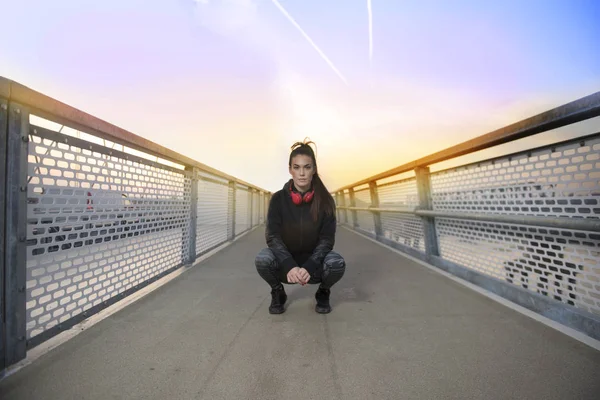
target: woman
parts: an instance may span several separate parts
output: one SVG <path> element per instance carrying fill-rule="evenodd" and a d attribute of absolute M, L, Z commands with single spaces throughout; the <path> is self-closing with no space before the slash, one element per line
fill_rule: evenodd
<path fill-rule="evenodd" d="M 331 309 L 329 300 L 331 287 L 341 279 L 345 271 L 345 261 L 342 256 L 332 250 L 335 242 L 336 224 L 335 202 L 318 175 L 315 155 L 310 145 L 313 141 L 294 143 L 289 159 L 289 171 L 292 177 L 282 189 L 273 194 L 268 210 L 265 235 L 268 247 L 260 251 L 255 260 L 255 264 L 259 274 L 271 287 L 272 300 L 269 309 L 270 314 L 282 314 L 285 310 L 284 305 L 288 297 L 282 284 L 320 284 L 315 296 L 316 300 L 316 313 L 329 313 Z"/>

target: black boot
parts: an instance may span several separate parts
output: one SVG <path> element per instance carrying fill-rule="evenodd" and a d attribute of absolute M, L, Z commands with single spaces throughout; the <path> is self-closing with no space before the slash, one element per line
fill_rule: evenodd
<path fill-rule="evenodd" d="M 326 289 L 319 287 L 315 295 L 317 303 L 315 307 L 315 312 L 323 314 L 331 312 L 331 308 L 329 300 L 330 298 L 330 289 Z"/>
<path fill-rule="evenodd" d="M 269 308 L 269 314 L 282 314 L 285 310 L 284 305 L 287 300 L 287 296 L 284 288 L 282 284 L 276 289 L 272 289 L 271 293 L 272 297 L 271 304 Z"/>

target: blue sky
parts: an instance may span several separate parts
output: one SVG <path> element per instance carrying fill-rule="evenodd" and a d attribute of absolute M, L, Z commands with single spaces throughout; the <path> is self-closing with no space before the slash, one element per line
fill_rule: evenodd
<path fill-rule="evenodd" d="M 288 177 L 286 162 L 290 144 L 309 135 L 318 144 L 320 169 L 330 190 L 600 90 L 600 54 L 597 43 L 600 33 L 600 3 L 595 1 L 539 0 L 494 2 L 466 1 L 372 1 L 373 56 L 370 60 L 367 0 L 278 0 L 281 5 L 320 49 L 322 56 L 271 0 L 193 0 L 19 1 L 2 0 L 4 31 L 10 33 L 0 45 L 0 74 L 221 170 L 271 190 L 278 190 Z M 564 133 L 537 137 L 539 141 L 559 138 Z M 596 119 L 586 129 L 599 127 Z"/>

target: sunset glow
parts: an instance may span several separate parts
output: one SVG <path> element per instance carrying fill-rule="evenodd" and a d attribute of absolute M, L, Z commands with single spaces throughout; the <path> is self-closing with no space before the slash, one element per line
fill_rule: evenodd
<path fill-rule="evenodd" d="M 600 5 L 592 1 L 511 1 L 491 3 L 474 1 L 434 2 L 318 0 L 226 0 L 122 1 L 84 2 L 73 0 L 39 1 L 5 2 L 5 31 L 18 32 L 0 45 L 0 74 L 192 158 L 271 191 L 278 190 L 288 178 L 287 159 L 291 144 L 308 136 L 317 144 L 320 173 L 331 190 L 600 90 L 600 53 L 596 49 L 600 32 Z M 598 119 L 590 121 L 585 129 L 600 128 Z M 557 138 L 552 131 L 536 141 Z M 574 131 L 560 130 L 566 137 Z"/>

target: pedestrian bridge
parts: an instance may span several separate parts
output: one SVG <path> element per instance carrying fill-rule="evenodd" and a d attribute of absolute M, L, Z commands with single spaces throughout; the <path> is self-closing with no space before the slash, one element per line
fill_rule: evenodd
<path fill-rule="evenodd" d="M 347 260 L 347 273 L 332 291 L 332 314 L 314 313 L 314 287 L 288 286 L 287 312 L 281 315 L 269 315 L 270 290 L 255 271 L 254 256 L 265 245 L 264 221 L 271 193 L 151 142 L 15 82 L 0 77 L 0 219 L 2 235 L 0 262 L 0 399 L 327 399 L 600 399 L 600 96 L 599 92 L 334 191 L 339 225 L 336 248 Z M 464 159 L 478 151 L 523 142 L 524 138 L 562 128 L 562 140 L 474 161 Z"/>

